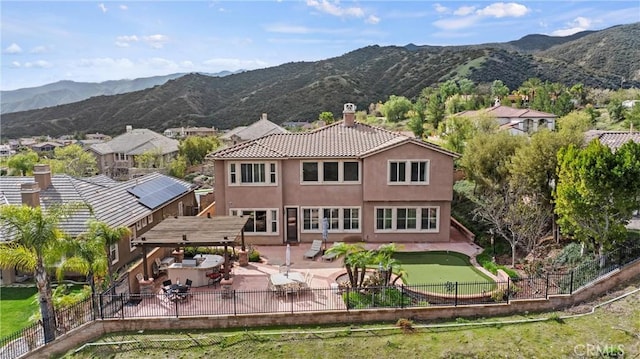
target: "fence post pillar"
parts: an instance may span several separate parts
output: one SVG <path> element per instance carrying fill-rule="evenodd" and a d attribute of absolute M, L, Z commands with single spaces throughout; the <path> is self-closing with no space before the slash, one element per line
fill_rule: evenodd
<path fill-rule="evenodd" d="M 103 321 L 104 320 L 103 299 L 103 294 L 101 293 L 99 297 L 99 309 L 100 317 Z"/>
<path fill-rule="evenodd" d="M 175 315 L 177 319 L 179 316 L 179 314 L 178 310 L 179 312 L 178 306 L 179 308 L 178 304 L 179 300 L 174 300 L 175 311 Z"/>
<path fill-rule="evenodd" d="M 124 293 L 121 293 L 120 295 L 121 307 L 120 312 L 121 310 L 121 319 L 124 319 Z"/>
<path fill-rule="evenodd" d="M 506 300 L 507 304 L 509 304 L 511 290 L 510 289 L 510 278 L 511 277 L 507 276 L 507 283 Z"/>
<path fill-rule="evenodd" d="M 569 294 L 571 295 L 573 291 L 573 283 L 574 275 L 574 271 L 573 269 L 570 273 L 570 285 Z"/>
<path fill-rule="evenodd" d="M 401 308 L 404 309 L 404 304 L 405 292 L 405 288 L 403 283 L 401 286 Z"/>
<path fill-rule="evenodd" d="M 232 290 L 233 299 L 234 315 L 235 316 L 237 316 L 237 304 L 236 293 L 236 289 Z"/>
<path fill-rule="evenodd" d="M 455 285 L 455 293 L 454 306 L 457 306 L 458 304 L 458 283 L 456 280 Z"/>
<path fill-rule="evenodd" d="M 346 288 L 346 308 L 348 312 L 350 308 L 350 288 L 348 285 Z"/>
<path fill-rule="evenodd" d="M 547 271 L 546 276 L 546 286 L 545 295 L 545 299 L 548 299 L 549 291 L 549 274 Z"/>

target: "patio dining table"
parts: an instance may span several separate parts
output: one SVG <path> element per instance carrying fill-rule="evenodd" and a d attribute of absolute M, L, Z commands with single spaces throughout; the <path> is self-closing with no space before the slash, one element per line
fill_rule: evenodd
<path fill-rule="evenodd" d="M 297 283 L 305 283 L 304 274 L 297 272 L 290 272 L 288 273 L 279 273 L 271 274 L 270 277 L 271 284 L 275 287 L 280 287 L 288 284 Z"/>

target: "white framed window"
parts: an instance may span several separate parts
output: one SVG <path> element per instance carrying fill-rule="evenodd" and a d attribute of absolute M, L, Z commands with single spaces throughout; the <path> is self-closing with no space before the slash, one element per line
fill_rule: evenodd
<path fill-rule="evenodd" d="M 135 228 L 138 229 L 142 229 L 142 221 L 140 220 L 136 222 L 136 224 Z"/>
<path fill-rule="evenodd" d="M 350 230 L 359 230 L 360 226 L 359 227 L 360 219 L 360 212 L 359 208 L 343 208 L 343 228 L 345 231 Z"/>
<path fill-rule="evenodd" d="M 302 226 L 303 231 L 317 231 L 320 229 L 319 222 L 320 217 L 319 216 L 319 208 L 302 208 L 303 224 L 303 228 Z"/>
<path fill-rule="evenodd" d="M 147 218 L 146 216 L 141 219 L 142 225 L 143 227 L 147 226 Z"/>
<path fill-rule="evenodd" d="M 376 216 L 375 221 L 376 225 L 375 232 L 439 232 L 439 207 L 429 207 L 376 207 L 375 212 Z"/>
<path fill-rule="evenodd" d="M 233 216 L 242 216 L 248 218 L 244 228 L 244 233 L 250 233 L 253 235 L 271 235 L 278 234 L 278 209 L 237 209 L 231 209 L 229 213 Z"/>
<path fill-rule="evenodd" d="M 129 237 L 130 251 L 134 251 L 137 247 L 133 245 L 132 246 L 132 241 L 136 239 L 137 234 L 136 227 L 135 229 L 132 225 L 131 227 L 129 227 L 130 232 Z"/>
<path fill-rule="evenodd" d="M 327 160 L 325 161 L 301 161 L 300 172 L 301 184 L 318 184 L 322 183 L 339 184 L 360 183 L 360 163 L 357 161 Z"/>
<path fill-rule="evenodd" d="M 184 203 L 181 201 L 179 201 L 178 206 L 178 216 L 183 216 L 184 214 Z"/>
<path fill-rule="evenodd" d="M 116 243 L 109 246 L 109 253 L 111 260 L 111 264 L 114 264 L 118 262 L 119 260 L 118 243 Z"/>
<path fill-rule="evenodd" d="M 359 233 L 361 220 L 360 216 L 361 212 L 360 207 L 303 207 L 301 209 L 302 223 L 302 232 L 313 233 L 321 233 L 323 229 L 322 223 L 326 217 L 329 226 L 328 230 L 333 233 L 348 232 Z"/>
<path fill-rule="evenodd" d="M 147 220 L 149 224 L 153 223 L 153 214 L 151 214 L 147 216 Z"/>
<path fill-rule="evenodd" d="M 404 160 L 400 161 L 396 160 L 390 160 L 388 163 L 388 184 L 392 185 L 401 184 L 416 184 L 425 185 L 429 184 L 429 170 L 430 160 Z"/>
<path fill-rule="evenodd" d="M 128 159 L 128 155 L 123 153 L 114 153 L 114 157 L 116 161 L 127 161 Z"/>
<path fill-rule="evenodd" d="M 277 185 L 277 166 L 275 162 L 258 162 L 254 163 L 250 162 L 229 163 L 229 176 L 228 180 L 230 185 Z"/>

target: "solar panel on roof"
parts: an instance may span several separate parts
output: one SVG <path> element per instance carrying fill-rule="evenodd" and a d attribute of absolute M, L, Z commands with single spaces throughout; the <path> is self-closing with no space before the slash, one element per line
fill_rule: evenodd
<path fill-rule="evenodd" d="M 163 204 L 188 191 L 188 188 L 181 184 L 167 177 L 160 177 L 155 179 L 145 182 L 128 189 L 128 192 L 136 196 L 141 204 L 151 209 L 154 209 Z"/>

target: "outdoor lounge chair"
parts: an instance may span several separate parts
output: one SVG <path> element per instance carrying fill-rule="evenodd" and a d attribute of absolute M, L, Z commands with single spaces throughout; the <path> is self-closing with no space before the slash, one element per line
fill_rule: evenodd
<path fill-rule="evenodd" d="M 314 240 L 312 243 L 311 247 L 308 251 L 304 253 L 303 257 L 305 258 L 314 259 L 321 251 L 322 241 L 320 240 Z"/>
<path fill-rule="evenodd" d="M 330 253 L 326 253 L 320 258 L 324 261 L 333 261 L 338 255 L 338 253 L 336 252 L 328 252 Z M 338 242 L 337 242 L 332 245 L 335 246 L 340 243 Z"/>

